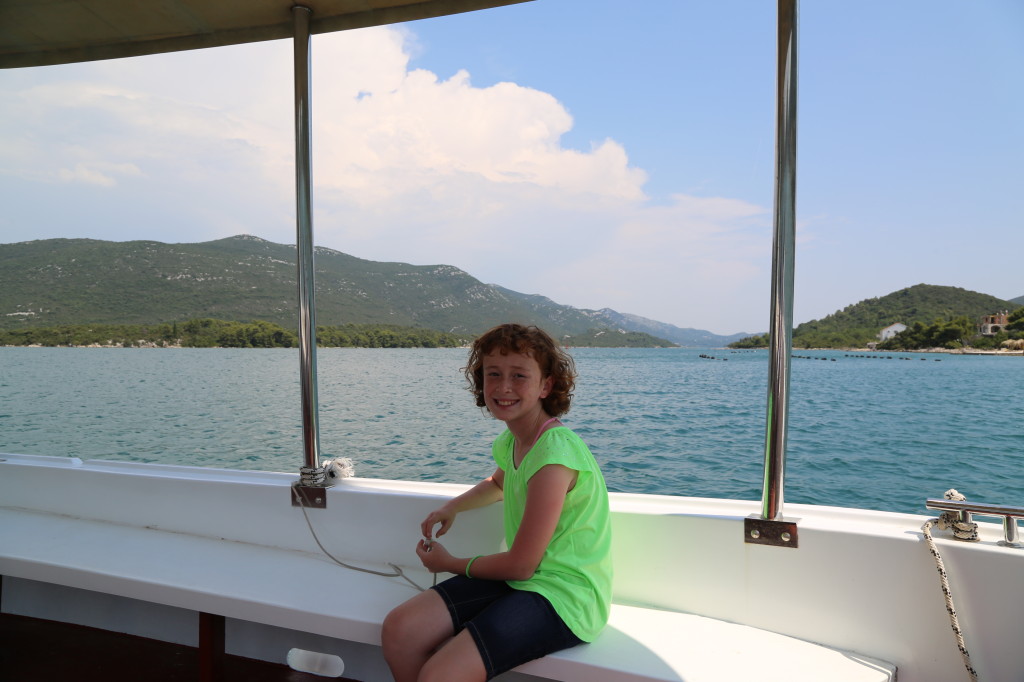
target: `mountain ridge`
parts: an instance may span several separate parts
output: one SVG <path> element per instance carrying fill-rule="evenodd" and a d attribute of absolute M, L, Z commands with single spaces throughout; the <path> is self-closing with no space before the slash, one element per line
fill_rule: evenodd
<path fill-rule="evenodd" d="M 155 323 L 204 317 L 239 321 L 264 320 L 289 328 L 297 328 L 295 296 L 295 248 L 245 234 L 207 242 L 170 244 L 147 240 L 115 242 L 91 239 L 53 239 L 0 245 L 0 329 L 87 323 L 129 324 Z M 496 285 L 485 284 L 455 266 L 369 261 L 326 247 L 315 247 L 317 323 L 324 326 L 349 323 L 398 325 L 465 334 L 479 333 L 500 322 L 512 319 L 538 324 L 558 336 L 583 335 L 597 328 L 646 333 L 686 346 L 723 346 L 748 334 L 718 335 L 706 331 L 682 328 L 609 309 L 587 310 L 559 304 L 542 295 L 521 293 Z"/>

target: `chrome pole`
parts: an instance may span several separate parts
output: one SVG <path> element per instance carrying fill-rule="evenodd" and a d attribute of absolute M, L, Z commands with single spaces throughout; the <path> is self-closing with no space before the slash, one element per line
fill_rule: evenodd
<path fill-rule="evenodd" d="M 311 12 L 309 8 L 294 5 L 292 9 L 294 25 L 294 79 L 296 147 L 297 253 L 299 312 L 300 376 L 304 462 L 306 468 L 316 469 L 320 467 L 315 321 L 314 270 L 311 199 L 311 181 L 310 34 L 309 25 Z"/>
<path fill-rule="evenodd" d="M 782 514 L 785 460 L 787 437 L 793 309 L 796 189 L 797 19 L 797 0 L 778 0 L 778 11 L 776 147 L 775 172 L 773 269 L 771 302 L 769 376 L 761 518 L 768 520 L 779 519 Z"/>

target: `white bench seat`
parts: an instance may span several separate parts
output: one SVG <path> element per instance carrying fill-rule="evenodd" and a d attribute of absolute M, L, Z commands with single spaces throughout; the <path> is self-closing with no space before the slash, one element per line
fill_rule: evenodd
<path fill-rule="evenodd" d="M 389 610 L 415 593 L 415 588 L 399 578 L 386 578 L 345 570 L 320 554 L 8 508 L 0 510 L 0 574 L 94 591 L 378 646 L 382 619 Z M 609 625 L 595 642 L 527 663 L 518 669 L 522 673 L 566 682 L 639 681 L 709 682 L 784 681 L 813 682 L 881 682 L 895 679 L 894 665 L 763 630 L 689 614 L 615 604 Z M 431 577 L 421 570 L 409 570 L 410 578 L 426 587 Z"/>
<path fill-rule="evenodd" d="M 682 682 L 734 682 L 745 681 L 770 682 L 875 682 L 895 680 L 895 668 L 891 664 L 760 629 L 691 614 L 614 604 L 609 624 L 595 643 L 558 653 L 543 660 L 543 675 L 566 681 L 609 682 L 660 680 Z M 532 668 L 538 661 L 520 667 L 521 671 L 535 674 Z"/>

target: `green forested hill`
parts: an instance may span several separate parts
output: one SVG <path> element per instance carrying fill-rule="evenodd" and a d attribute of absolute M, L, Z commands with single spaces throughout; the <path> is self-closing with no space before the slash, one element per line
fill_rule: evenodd
<path fill-rule="evenodd" d="M 1019 307 L 1012 302 L 992 296 L 955 287 L 919 284 L 879 298 L 868 299 L 849 306 L 820 320 L 814 320 L 798 325 L 793 331 L 793 347 L 798 348 L 820 348 L 863 347 L 869 342 L 878 340 L 878 333 L 885 327 L 898 322 L 910 327 L 916 323 L 931 325 L 938 321 L 946 322 L 961 317 L 976 321 L 982 316 L 1005 310 L 1011 311 Z M 745 340 L 743 345 L 752 345 Z"/>
<path fill-rule="evenodd" d="M 296 325 L 296 283 L 295 248 L 250 237 L 236 237 L 199 244 L 167 244 L 156 242 L 111 242 L 92 240 L 50 240 L 4 245 L 0 250 L 0 311 L 5 312 L 0 327 L 13 328 L 26 323 L 40 327 L 84 322 L 132 324 L 204 317 L 232 320 L 262 319 L 293 329 Z M 485 326 L 490 320 L 520 312 L 468 274 L 449 266 L 422 266 L 364 261 L 333 250 L 316 249 L 318 323 L 332 325 L 354 322 L 426 327 L 459 332 Z"/>
<path fill-rule="evenodd" d="M 296 247 L 277 244 L 247 235 L 198 244 L 168 244 L 150 241 L 114 242 L 84 239 L 56 239 L 0 245 L 0 331 L 82 324 L 149 325 L 203 318 L 240 321 L 261 320 L 296 330 Z M 583 337 L 600 329 L 616 327 L 597 313 L 559 305 L 541 296 L 527 296 L 480 282 L 462 270 L 448 265 L 424 266 L 363 260 L 328 248 L 316 248 L 317 325 L 334 326 L 353 324 L 424 328 L 470 336 L 500 322 L 515 320 L 539 324 L 555 335 Z"/>

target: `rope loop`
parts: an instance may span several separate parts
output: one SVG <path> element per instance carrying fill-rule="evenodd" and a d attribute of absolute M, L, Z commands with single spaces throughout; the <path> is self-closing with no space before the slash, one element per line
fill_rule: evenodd
<path fill-rule="evenodd" d="M 326 475 L 323 467 L 308 467 L 304 466 L 300 468 L 300 483 L 304 486 L 321 486 L 324 484 Z"/>
<path fill-rule="evenodd" d="M 975 542 L 979 540 L 978 529 L 978 524 L 971 521 L 962 521 L 959 512 L 951 511 L 945 511 L 939 516 L 937 525 L 940 530 L 951 530 L 956 540 Z M 955 489 L 949 489 L 944 494 L 944 499 L 952 501 L 966 501 L 966 497 Z"/>

